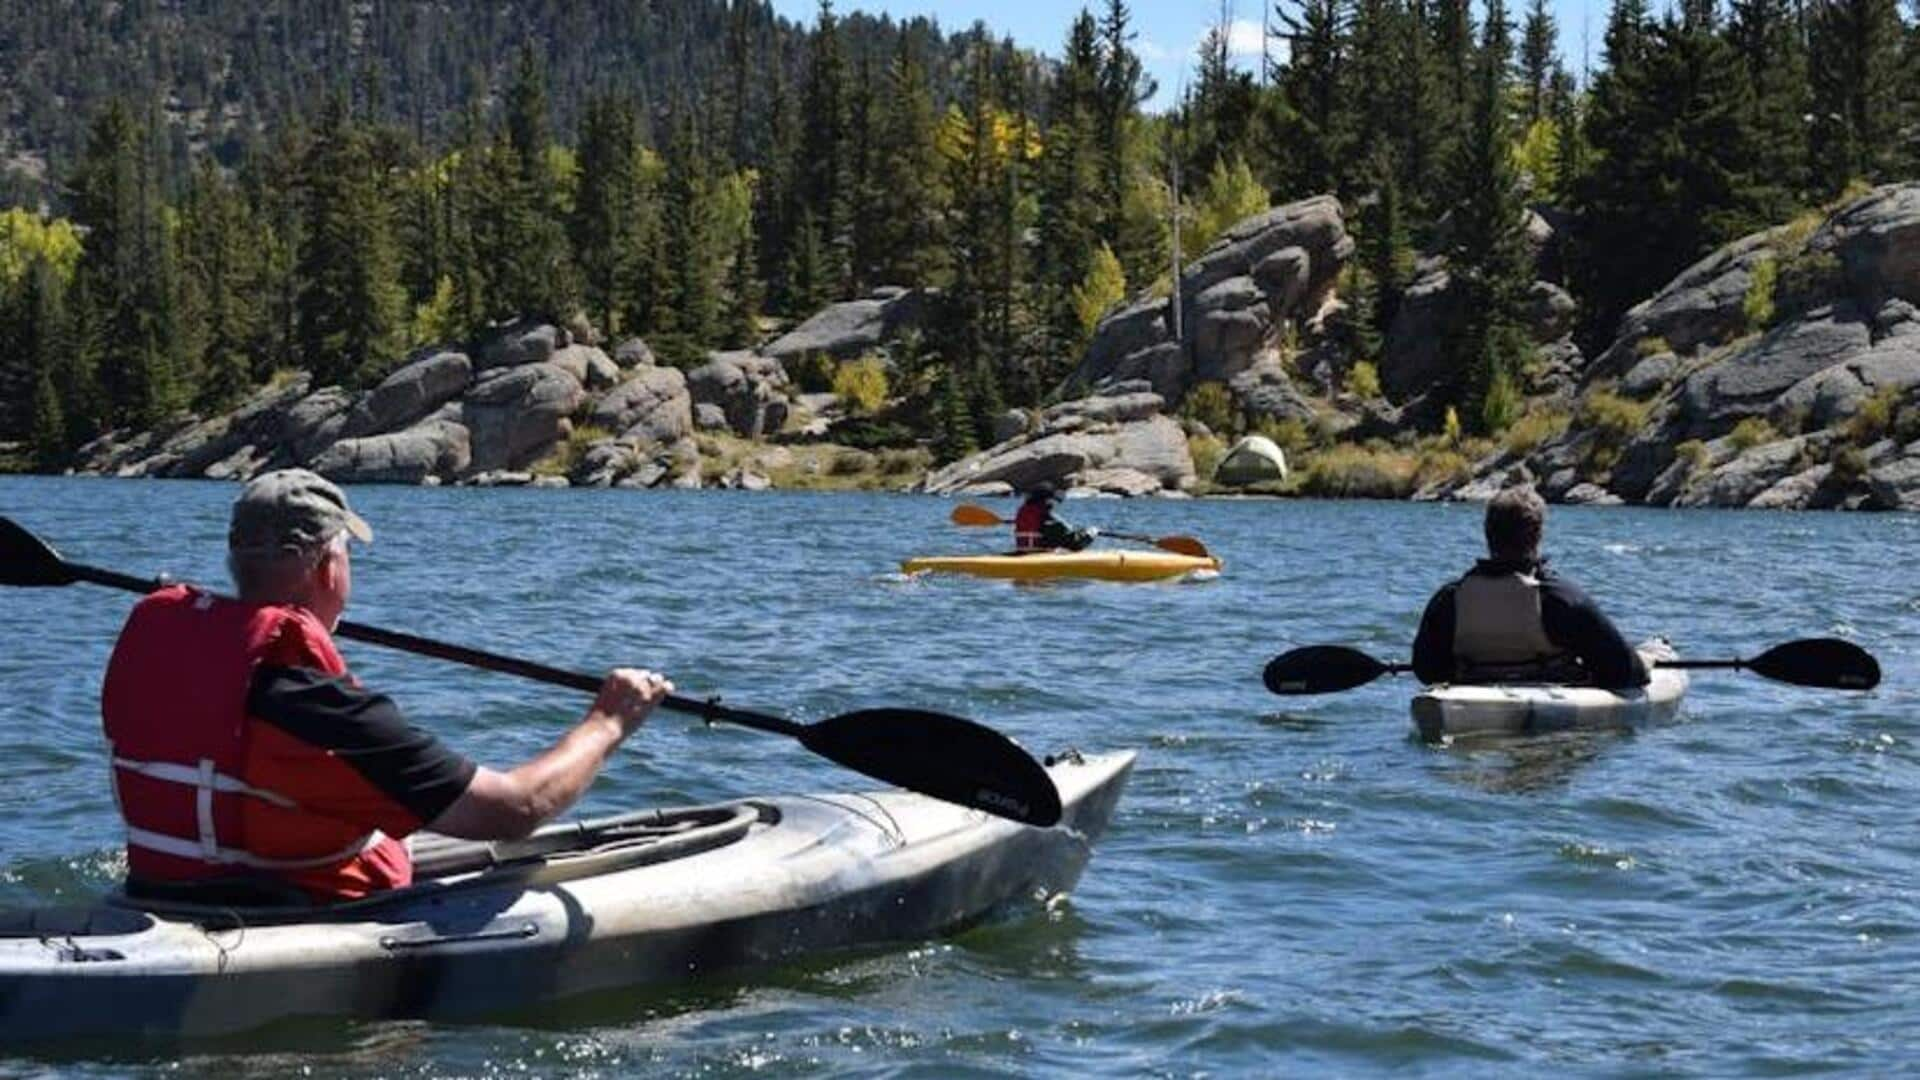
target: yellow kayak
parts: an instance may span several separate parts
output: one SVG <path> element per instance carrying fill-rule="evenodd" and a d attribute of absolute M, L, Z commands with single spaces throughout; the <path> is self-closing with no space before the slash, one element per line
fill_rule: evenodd
<path fill-rule="evenodd" d="M 901 563 L 904 573 L 943 572 L 1013 580 L 1086 579 L 1133 582 L 1160 580 L 1202 571 L 1217 572 L 1223 566 L 1217 557 L 1203 558 L 1160 551 L 1103 550 L 1075 552 L 1042 552 L 1020 555 L 937 556 L 908 559 Z"/>

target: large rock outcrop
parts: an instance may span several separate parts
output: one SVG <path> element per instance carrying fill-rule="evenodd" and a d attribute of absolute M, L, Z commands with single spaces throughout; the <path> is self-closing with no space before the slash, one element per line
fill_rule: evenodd
<path fill-rule="evenodd" d="M 1232 226 L 1180 273 L 1182 333 L 1175 339 L 1172 300 L 1144 294 L 1100 321 L 1068 387 L 1097 392 L 1115 384 L 1143 380 L 1165 401 L 1178 405 L 1192 386 L 1203 381 L 1227 383 L 1272 355 L 1286 325 L 1303 326 L 1322 308 L 1353 249 L 1337 199 L 1322 196 L 1271 209 Z"/>
<path fill-rule="evenodd" d="M 748 438 L 758 438 L 778 432 L 785 423 L 789 410 L 789 379 L 779 360 L 747 350 L 711 353 L 707 363 L 688 373 L 687 383 L 694 405 L 711 405 L 718 408 L 735 434 Z"/>
<path fill-rule="evenodd" d="M 1112 494 L 1133 495 L 1180 492 L 1192 486 L 1196 473 L 1181 424 L 1160 413 L 1165 401 L 1141 382 L 1112 387 L 1113 393 L 1054 405 L 1039 416 L 1037 429 L 956 462 L 926 477 L 922 489 L 939 494 L 980 494 L 1022 490 L 1043 482 L 1062 488 L 1084 488 Z"/>
<path fill-rule="evenodd" d="M 864 298 L 831 304 L 761 349 L 762 354 L 787 364 L 814 354 L 848 360 L 876 350 L 909 331 L 921 329 L 929 319 L 936 294 L 930 290 L 881 286 Z"/>
<path fill-rule="evenodd" d="M 1513 462 L 1492 457 L 1474 468 L 1478 478 L 1513 467 L 1545 479 L 1541 489 L 1549 498 L 1566 498 L 1581 483 L 1626 501 L 1660 505 L 1812 509 L 1832 507 L 1909 508 L 1913 498 L 1911 441 L 1920 429 L 1920 181 L 1882 187 L 1835 210 L 1816 226 L 1778 227 L 1736 240 L 1689 267 L 1653 297 L 1628 312 L 1613 343 L 1584 375 L 1589 399 L 1615 393 L 1644 402 L 1644 422 L 1636 431 L 1613 431 L 1604 439 L 1578 421 Z M 1601 411 L 1623 415 L 1617 403 Z"/>

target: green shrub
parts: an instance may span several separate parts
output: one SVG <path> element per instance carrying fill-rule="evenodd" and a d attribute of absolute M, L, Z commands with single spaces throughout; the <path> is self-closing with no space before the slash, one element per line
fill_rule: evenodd
<path fill-rule="evenodd" d="M 1627 444 L 1643 429 L 1652 407 L 1650 403 L 1638 402 L 1603 388 L 1594 390 L 1582 401 L 1577 417 L 1579 425 L 1594 436 L 1583 463 L 1585 475 L 1596 478 L 1612 468 Z"/>
<path fill-rule="evenodd" d="M 909 449 L 886 449 L 879 452 L 879 469 L 882 474 L 892 477 L 924 472 L 931 466 L 931 454 L 925 448 L 916 447 Z"/>
<path fill-rule="evenodd" d="M 1547 442 L 1560 436 L 1566 431 L 1572 419 L 1567 413 L 1546 409 L 1528 412 L 1519 417 L 1505 432 L 1503 442 L 1506 449 L 1516 454 L 1525 455 Z"/>
<path fill-rule="evenodd" d="M 1696 439 L 1688 439 L 1675 446 L 1675 459 L 1687 462 L 1689 474 L 1699 471 L 1709 461 L 1709 453 L 1703 441 Z"/>
<path fill-rule="evenodd" d="M 1307 464 L 1300 489 L 1309 494 L 1328 497 L 1398 499 L 1406 497 L 1414 490 L 1418 463 L 1414 456 L 1403 452 L 1350 445 L 1341 445 L 1315 454 Z"/>
<path fill-rule="evenodd" d="M 1125 299 L 1126 282 L 1123 268 L 1109 246 L 1103 243 L 1093 253 L 1085 278 L 1071 290 L 1070 299 L 1079 323 L 1083 341 L 1091 336 L 1101 317 L 1116 304 Z"/>
<path fill-rule="evenodd" d="M 1829 252 L 1804 251 L 1780 261 L 1774 285 L 1772 306 L 1778 321 L 1796 316 L 1830 301 L 1840 292 L 1843 282 L 1841 266 L 1836 256 Z"/>
<path fill-rule="evenodd" d="M 1355 363 L 1346 375 L 1345 386 L 1347 391 L 1364 400 L 1378 399 L 1382 393 L 1377 367 L 1372 363 L 1364 360 Z"/>
<path fill-rule="evenodd" d="M 1740 421 L 1727 436 L 1729 445 L 1737 452 L 1742 452 L 1755 447 L 1776 441 L 1779 437 L 1778 433 L 1765 419 L 1758 417 L 1749 417 Z"/>
<path fill-rule="evenodd" d="M 1866 478 L 1869 468 L 1869 464 L 1865 451 L 1858 446 L 1841 443 L 1836 445 L 1830 459 L 1832 480 L 1849 485 L 1857 484 Z"/>
<path fill-rule="evenodd" d="M 866 452 L 854 449 L 843 449 L 833 454 L 828 466 L 828 475 L 843 477 L 857 475 L 872 470 L 876 462 L 875 458 Z"/>
<path fill-rule="evenodd" d="M 1481 402 L 1481 430 L 1489 434 L 1498 434 L 1511 425 L 1519 416 L 1524 406 L 1523 398 L 1512 377 L 1506 371 L 1499 371 L 1492 379 Z"/>
<path fill-rule="evenodd" d="M 1438 480 L 1445 480 L 1460 483 L 1472 478 L 1472 463 L 1465 454 L 1454 450 L 1438 449 L 1422 453 L 1417 460 L 1413 475 L 1412 487 L 1418 489 Z"/>
<path fill-rule="evenodd" d="M 1639 339 L 1634 346 L 1634 352 L 1637 358 L 1644 358 L 1663 353 L 1670 353 L 1674 351 L 1669 342 L 1662 336 L 1655 335 Z"/>
<path fill-rule="evenodd" d="M 1594 431 L 1601 441 L 1627 442 L 1642 429 L 1651 410 L 1651 404 L 1630 399 L 1607 389 L 1593 391 L 1581 404 L 1579 418 L 1582 427 Z"/>
<path fill-rule="evenodd" d="M 887 400 L 889 388 L 885 364 L 879 357 L 868 355 L 839 365 L 832 378 L 831 385 L 832 391 L 852 416 L 869 416 L 880 410 Z"/>
<path fill-rule="evenodd" d="M 1774 293 L 1779 271 L 1778 262 L 1772 257 L 1765 257 L 1753 267 L 1748 288 L 1743 299 L 1743 313 L 1749 330 L 1763 330 L 1772 325 L 1775 317 Z"/>
<path fill-rule="evenodd" d="M 1191 251 L 1203 251 L 1214 239 L 1239 222 L 1269 208 L 1268 189 L 1257 179 L 1244 159 L 1236 156 L 1230 162 L 1224 157 L 1217 160 L 1201 187 L 1195 200 L 1193 231 L 1188 239 Z"/>
<path fill-rule="evenodd" d="M 596 443 L 611 438 L 611 432 L 591 424 L 579 424 L 574 426 L 570 434 L 542 459 L 530 467 L 529 471 L 537 476 L 569 476 L 589 447 Z"/>
<path fill-rule="evenodd" d="M 1199 422 L 1216 434 L 1228 434 L 1238 429 L 1237 411 L 1229 390 L 1219 381 L 1205 381 L 1194 386 L 1188 391 L 1180 412 L 1185 418 Z"/>
<path fill-rule="evenodd" d="M 1843 430 L 1847 440 L 1856 446 L 1865 447 L 1884 438 L 1893 431 L 1895 418 L 1899 403 L 1899 391 L 1892 387 L 1883 387 L 1866 400 L 1854 416 L 1849 419 Z"/>
<path fill-rule="evenodd" d="M 1462 427 L 1456 409 L 1449 404 L 1444 415 L 1442 434 L 1447 443 L 1452 444 L 1458 443 L 1462 436 Z"/>
<path fill-rule="evenodd" d="M 790 374 L 801 391 L 809 393 L 820 393 L 832 391 L 836 370 L 835 362 L 829 355 L 822 353 L 809 353 L 794 362 Z"/>
<path fill-rule="evenodd" d="M 1211 436 L 1189 436 L 1188 447 L 1194 466 L 1196 476 L 1203 482 L 1210 481 L 1215 469 L 1224 457 L 1228 448 L 1221 439 Z"/>

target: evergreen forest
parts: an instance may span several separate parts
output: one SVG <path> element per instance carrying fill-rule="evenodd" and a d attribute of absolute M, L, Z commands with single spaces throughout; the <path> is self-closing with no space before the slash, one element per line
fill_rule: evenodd
<path fill-rule="evenodd" d="M 938 322 L 889 357 L 891 421 L 868 432 L 875 445 L 925 443 L 944 461 L 989 442 L 996 413 L 1057 396 L 1102 314 L 1131 294 L 1169 287 L 1170 266 L 1249 213 L 1322 192 L 1339 195 L 1359 250 L 1341 290 L 1376 349 L 1420 253 L 1443 253 L 1467 298 L 1443 342 L 1466 424 L 1496 432 L 1516 419 L 1529 267 L 1521 229 L 1526 206 L 1550 207 L 1567 225 L 1561 277 L 1580 304 L 1580 343 L 1604 344 L 1624 311 L 1716 246 L 1865 184 L 1920 175 L 1920 9 L 1891 0 L 1685 0 L 1657 13 L 1643 0 L 1615 0 L 1590 72 L 1568 71 L 1546 0 L 1513 11 L 1499 0 L 1278 0 L 1264 61 L 1250 71 L 1229 53 L 1229 8 L 1197 52 L 1188 89 L 1173 108 L 1154 112 L 1127 0 L 1103 0 L 1062 24 L 1057 49 L 1036 54 L 978 24 L 959 31 L 821 6 L 808 26 L 778 19 L 763 0 L 506 0 L 485 6 L 411 0 L 126 0 L 112 5 L 0 0 L 0 439 L 19 446 L 19 466 L 54 470 L 100 433 L 218 411 L 291 368 L 352 388 L 374 384 L 422 345 L 472 340 L 516 316 L 589 327 L 603 341 L 643 336 L 663 361 L 692 367 L 714 349 L 750 346 L 828 304 L 892 284 L 938 290 Z M 794 377 L 830 385 L 832 362 Z"/>

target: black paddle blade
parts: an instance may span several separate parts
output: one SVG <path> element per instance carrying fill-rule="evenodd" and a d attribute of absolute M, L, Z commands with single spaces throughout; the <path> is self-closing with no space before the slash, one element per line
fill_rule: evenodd
<path fill-rule="evenodd" d="M 8 518 L 0 517 L 0 586 L 64 586 L 77 581 L 76 577 L 57 553 L 41 539 Z"/>
<path fill-rule="evenodd" d="M 1043 767 L 1034 758 L 1002 734 L 960 717 L 916 710 L 884 708 L 846 713 L 808 726 L 799 739 L 810 750 L 865 775 L 916 792 L 1033 826 L 1048 827 L 1059 822 L 1062 811 L 1058 791 Z"/>
<path fill-rule="evenodd" d="M 1748 663 L 1748 669 L 1767 678 L 1800 686 L 1865 691 L 1878 685 L 1881 675 L 1877 660 L 1862 648 L 1850 642 L 1835 638 L 1816 638 L 1788 642 L 1772 647 Z"/>
<path fill-rule="evenodd" d="M 1368 683 L 1394 669 L 1368 655 L 1348 647 L 1332 645 L 1316 645 L 1295 649 L 1279 655 L 1266 666 L 1263 677 L 1267 690 L 1280 695 L 1309 695 L 1345 691 Z"/>

